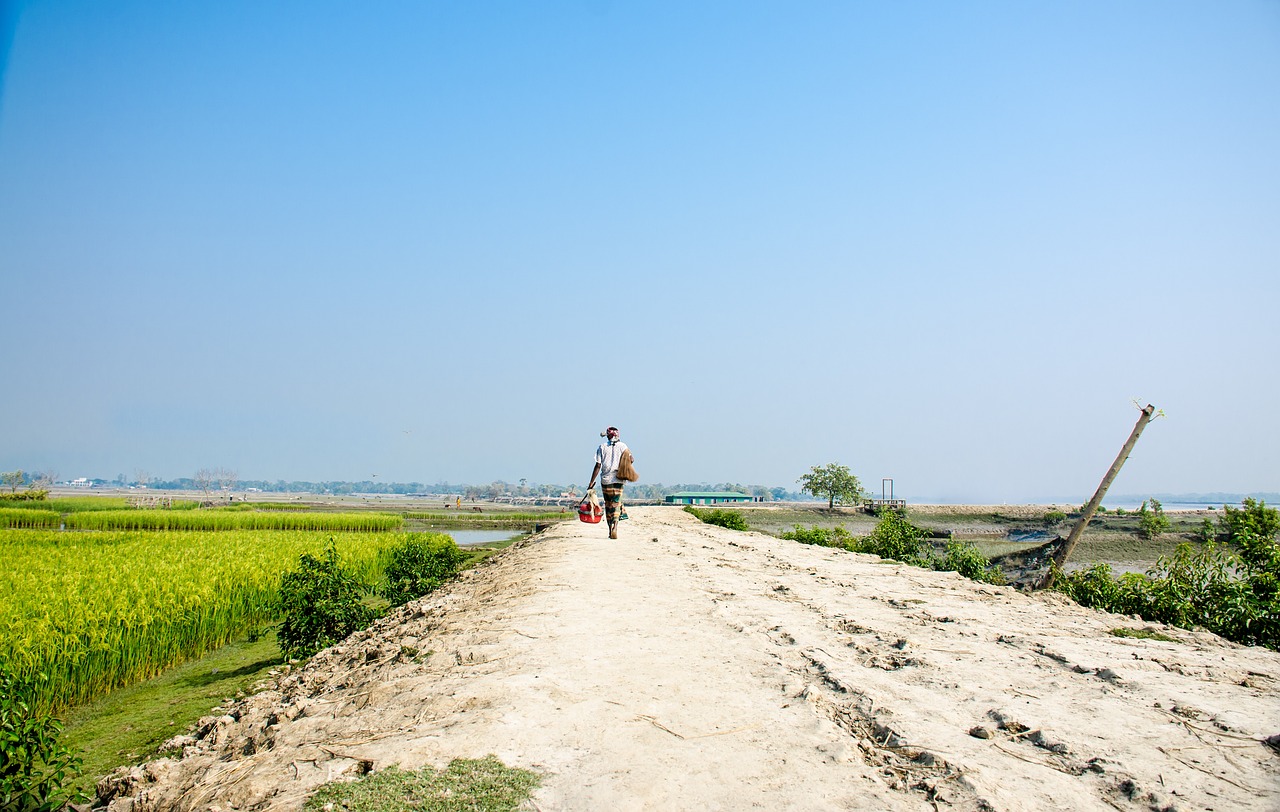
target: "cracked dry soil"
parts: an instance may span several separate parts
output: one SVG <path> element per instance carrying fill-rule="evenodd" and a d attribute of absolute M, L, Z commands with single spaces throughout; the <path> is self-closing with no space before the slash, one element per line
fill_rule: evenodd
<path fill-rule="evenodd" d="M 298 809 L 318 784 L 399 765 L 407 769 L 489 754 L 544 776 L 529 809 L 604 810 L 1280 810 L 1280 754 L 1263 740 L 1280 732 L 1280 653 L 1223 642 L 1216 636 L 1160 627 L 1177 642 L 1114 638 L 1111 628 L 1147 626 L 1142 621 L 1083 609 L 1058 596 L 1025 594 L 863 556 L 707 526 L 675 508 L 630 508 L 620 541 L 608 541 L 603 525 L 562 524 L 511 548 L 437 593 L 409 604 L 213 718 L 180 741 L 182 756 L 120 771 L 100 783 L 100 801 L 112 812 L 167 810 Z"/>

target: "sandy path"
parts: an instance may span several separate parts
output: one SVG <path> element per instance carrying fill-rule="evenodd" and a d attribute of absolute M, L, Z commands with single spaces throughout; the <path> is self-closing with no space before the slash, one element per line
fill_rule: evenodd
<path fill-rule="evenodd" d="M 1030 596 L 875 559 L 711 527 L 669 508 L 631 508 L 620 542 L 609 542 L 601 526 L 565 524 L 518 546 L 434 596 L 409 606 L 312 660 L 306 668 L 206 724 L 180 761 L 162 760 L 118 778 L 112 810 L 269 808 L 294 809 L 323 781 L 397 763 L 406 768 L 492 753 L 545 776 L 534 802 L 542 810 L 938 809 L 1163 809 L 1274 810 L 1280 807 L 1280 753 L 1258 741 L 1280 732 L 1280 654 L 1231 645 L 1212 636 L 1165 629 L 1180 642 L 1119 639 L 1107 630 L 1143 623 L 1082 609 L 1056 596 Z M 990 738 L 969 735 L 979 725 Z"/>

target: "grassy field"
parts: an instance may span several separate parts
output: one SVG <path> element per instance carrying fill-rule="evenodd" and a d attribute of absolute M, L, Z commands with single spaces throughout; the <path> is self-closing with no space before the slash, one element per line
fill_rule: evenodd
<path fill-rule="evenodd" d="M 220 704 L 253 691 L 255 685 L 270 676 L 270 672 L 281 667 L 280 651 L 273 632 L 251 642 L 243 635 L 200 658 L 179 665 L 152 679 L 120 689 L 77 708 L 65 716 L 66 727 L 63 742 L 82 755 L 84 773 L 73 786 L 91 794 L 96 780 L 120 765 L 137 763 L 158 754 L 159 746 L 173 736 L 187 732 L 189 726 Z"/>

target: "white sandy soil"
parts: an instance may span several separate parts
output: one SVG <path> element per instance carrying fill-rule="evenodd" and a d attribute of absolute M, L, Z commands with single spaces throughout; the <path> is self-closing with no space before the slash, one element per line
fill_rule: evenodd
<path fill-rule="evenodd" d="M 407 769 L 489 754 L 543 775 L 529 809 L 552 810 L 1270 810 L 1280 809 L 1280 752 L 1261 741 L 1280 732 L 1280 653 L 1229 644 L 1210 634 L 1158 628 L 1177 642 L 1117 638 L 1110 629 L 1148 627 L 1139 620 L 1083 609 L 1056 595 L 1032 595 L 858 555 L 704 525 L 676 508 L 630 508 L 619 541 L 608 541 L 604 525 L 564 524 L 518 545 L 439 592 L 402 609 L 202 725 L 180 760 L 163 759 L 104 781 L 112 812 L 159 810 L 297 809 L 320 783 L 398 764 Z"/>

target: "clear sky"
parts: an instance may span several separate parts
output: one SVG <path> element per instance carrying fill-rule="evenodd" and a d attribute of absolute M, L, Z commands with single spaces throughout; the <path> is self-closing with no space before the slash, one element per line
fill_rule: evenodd
<path fill-rule="evenodd" d="M 1163 408 L 1113 488 L 1115 493 L 1280 490 L 1280 327 L 1280 2 L 594 2 L 0 2 L 0 331 L 0 469 L 54 470 L 61 476 L 190 476 L 197 468 L 228 467 L 248 479 L 586 482 L 601 428 L 619 425 L 645 481 L 790 484 L 812 465 L 840 461 L 873 486 L 893 476 L 900 496 L 994 502 L 1088 497 L 1138 417 L 1134 399 Z"/>

